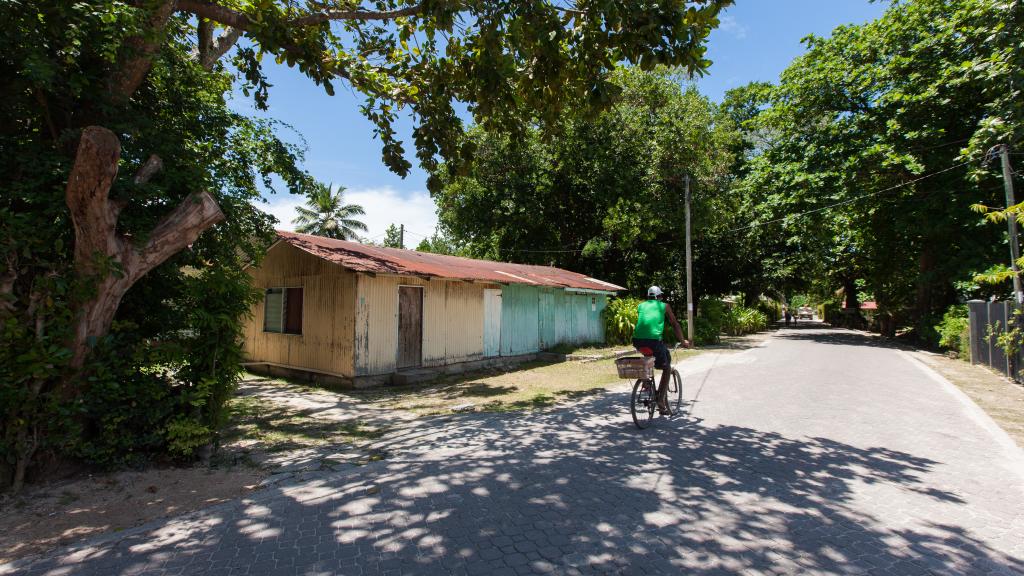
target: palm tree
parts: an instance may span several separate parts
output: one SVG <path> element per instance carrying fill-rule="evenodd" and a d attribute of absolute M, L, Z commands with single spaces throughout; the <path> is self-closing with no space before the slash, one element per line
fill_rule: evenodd
<path fill-rule="evenodd" d="M 365 214 L 363 207 L 355 204 L 344 204 L 343 199 L 344 187 L 340 186 L 332 193 L 333 184 L 325 184 L 317 182 L 309 193 L 306 205 L 297 208 L 298 215 L 293 221 L 298 232 L 342 240 L 354 240 L 358 238 L 356 231 L 366 231 L 367 227 L 364 223 L 354 218 Z"/>

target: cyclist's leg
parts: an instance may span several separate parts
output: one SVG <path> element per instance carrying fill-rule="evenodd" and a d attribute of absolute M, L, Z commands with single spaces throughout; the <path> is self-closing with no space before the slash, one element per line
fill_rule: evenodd
<path fill-rule="evenodd" d="M 668 410 L 667 393 L 668 385 L 671 378 L 672 363 L 670 353 L 667 347 L 661 342 L 659 347 L 656 351 L 656 367 L 662 369 L 662 373 L 658 390 L 658 407 L 663 410 Z"/>

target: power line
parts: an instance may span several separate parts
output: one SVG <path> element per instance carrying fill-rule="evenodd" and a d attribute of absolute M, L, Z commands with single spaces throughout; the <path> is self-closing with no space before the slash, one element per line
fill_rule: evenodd
<path fill-rule="evenodd" d="M 866 198 L 872 197 L 898 189 L 921 181 L 953 170 L 971 163 L 966 161 L 954 165 L 900 184 L 845 200 L 821 207 L 759 223 L 737 228 L 727 230 L 722 234 L 729 234 L 772 224 L 784 221 L 788 219 L 796 218 L 819 212 L 843 205 L 850 204 Z"/>

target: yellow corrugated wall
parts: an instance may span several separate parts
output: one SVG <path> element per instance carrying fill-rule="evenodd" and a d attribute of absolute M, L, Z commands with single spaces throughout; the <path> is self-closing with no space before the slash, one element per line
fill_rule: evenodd
<path fill-rule="evenodd" d="M 250 268 L 249 272 L 255 287 L 261 290 L 271 287 L 303 287 L 303 323 L 301 335 L 295 335 L 263 332 L 263 300 L 259 301 L 252 311 L 252 316 L 245 320 L 245 336 L 244 349 L 248 360 L 252 362 L 265 362 L 349 377 L 354 376 L 353 344 L 355 332 L 355 309 L 356 277 L 352 272 L 313 256 L 282 242 L 274 246 L 268 253 L 259 267 Z"/>
<path fill-rule="evenodd" d="M 446 327 L 445 354 L 449 363 L 477 360 L 483 358 L 483 318 L 484 310 L 483 291 L 487 286 L 462 282 L 447 282 L 447 307 L 444 319 Z"/>
<path fill-rule="evenodd" d="M 372 276 L 360 274 L 357 279 L 355 351 L 355 371 L 357 375 L 376 375 L 394 372 L 396 368 L 398 320 L 398 286 L 422 286 L 424 291 L 422 362 L 423 366 L 436 366 L 480 358 L 483 350 L 482 316 L 483 304 L 483 286 L 439 279 L 425 280 L 416 277 Z"/>

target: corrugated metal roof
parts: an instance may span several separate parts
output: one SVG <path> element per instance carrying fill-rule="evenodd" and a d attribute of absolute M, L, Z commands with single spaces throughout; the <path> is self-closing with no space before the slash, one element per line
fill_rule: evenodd
<path fill-rule="evenodd" d="M 291 232 L 277 231 L 281 240 L 313 255 L 355 271 L 362 272 L 445 278 L 469 281 L 481 281 L 505 284 L 518 284 L 615 292 L 625 288 L 580 274 L 553 267 L 496 262 L 391 248 L 385 248 Z"/>

